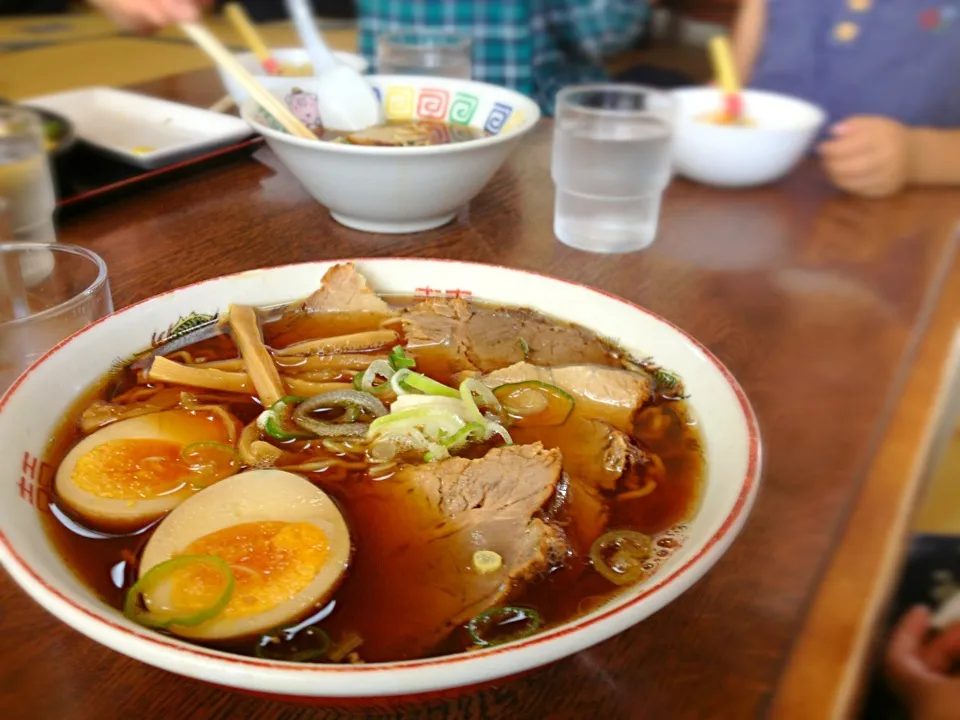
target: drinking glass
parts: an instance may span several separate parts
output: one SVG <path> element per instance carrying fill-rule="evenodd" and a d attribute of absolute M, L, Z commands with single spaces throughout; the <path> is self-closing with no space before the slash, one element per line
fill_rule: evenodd
<path fill-rule="evenodd" d="M 45 150 L 42 120 L 36 113 L 19 107 L 0 107 L 0 198 L 5 199 L 9 222 L 14 240 L 52 242 L 56 240 L 53 217 L 56 200 L 49 159 Z"/>
<path fill-rule="evenodd" d="M 13 242 L 0 244 L 0 392 L 4 391 L 26 367 L 63 339 L 113 310 L 106 265 L 98 255 L 81 247 L 52 243 Z"/>
<path fill-rule="evenodd" d="M 667 94 L 650 88 L 625 84 L 598 84 L 564 88 L 557 96 L 552 163 L 552 175 L 556 188 L 554 224 L 555 235 L 565 244 L 582 250 L 604 253 L 630 252 L 648 247 L 656 237 L 662 195 L 672 176 L 672 147 L 675 118 L 674 102 Z"/>
<path fill-rule="evenodd" d="M 470 80 L 472 75 L 472 40 L 469 36 L 445 30 L 425 29 L 412 29 L 386 33 L 380 36 L 378 46 L 378 74 L 425 75 Z"/>

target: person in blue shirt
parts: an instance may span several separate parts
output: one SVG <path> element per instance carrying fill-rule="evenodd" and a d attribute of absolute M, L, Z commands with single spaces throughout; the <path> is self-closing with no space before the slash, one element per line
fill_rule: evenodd
<path fill-rule="evenodd" d="M 890 195 L 911 184 L 960 184 L 960 0 L 743 0 L 733 33 L 734 54 L 743 82 L 751 87 L 800 97 L 821 106 L 830 117 L 826 134 L 817 151 L 829 176 L 838 187 L 858 195 L 877 197 Z"/>

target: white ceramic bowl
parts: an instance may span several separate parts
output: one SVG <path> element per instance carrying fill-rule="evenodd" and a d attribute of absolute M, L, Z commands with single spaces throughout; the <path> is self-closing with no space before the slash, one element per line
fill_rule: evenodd
<path fill-rule="evenodd" d="M 277 128 L 252 98 L 243 105 L 242 116 L 264 137 L 272 150 L 314 198 L 329 208 L 334 219 L 343 224 L 364 231 L 380 233 L 406 233 L 426 230 L 445 224 L 488 183 L 522 135 L 533 128 L 541 116 L 537 103 L 514 91 L 484 83 L 445 78 L 409 76 L 369 76 L 369 80 L 380 96 L 387 120 L 427 119 L 468 126 L 487 132 L 490 136 L 471 141 L 423 147 L 368 147 L 300 139 Z M 311 80 L 271 77 L 266 85 L 275 96 L 285 101 L 295 87 L 310 93 Z"/>
<path fill-rule="evenodd" d="M 294 699 L 326 698 L 329 703 L 448 692 L 531 670 L 592 646 L 636 624 L 679 596 L 719 560 L 743 525 L 758 489 L 761 459 L 758 426 L 747 399 L 728 371 L 691 337 L 652 313 L 606 293 L 538 274 L 500 267 L 438 260 L 378 259 L 354 261 L 377 291 L 398 295 L 470 293 L 476 298 L 537 309 L 619 339 L 624 347 L 640 357 L 650 355 L 682 376 L 702 428 L 707 469 L 702 507 L 689 525 L 688 539 L 651 579 L 576 621 L 499 648 L 408 662 L 360 665 L 313 665 L 287 664 L 237 656 L 189 644 L 145 629 L 99 601 L 67 567 L 42 530 L 37 504 L 44 505 L 45 491 L 38 490 L 42 476 L 49 482 L 51 468 L 40 463 L 48 440 L 74 402 L 119 359 L 151 345 L 151 338 L 192 313 L 215 314 L 235 302 L 265 306 L 298 299 L 314 291 L 329 262 L 256 270 L 195 284 L 128 307 L 90 326 L 55 347 L 29 369 L 0 400 L 0 436 L 8 461 L 0 465 L 0 560 L 16 582 L 53 615 L 103 645 L 154 666 L 214 684 Z"/>
<path fill-rule="evenodd" d="M 674 159 L 676 170 L 687 178 L 710 185 L 735 188 L 762 185 L 779 179 L 793 169 L 809 150 L 826 118 L 823 109 L 802 100 L 773 93 L 748 90 L 743 92 L 746 115 L 756 122 L 754 127 L 721 126 L 697 119 L 720 108 L 721 94 L 714 88 L 690 88 L 671 92 L 677 103 L 677 122 L 675 138 Z"/>
<path fill-rule="evenodd" d="M 284 48 L 271 51 L 273 57 L 282 65 L 288 65 L 298 67 L 309 64 L 309 59 L 305 50 L 301 48 Z M 239 108 L 249 97 L 248 91 L 230 75 L 217 66 L 218 73 L 225 88 Z M 269 77 L 256 57 L 251 51 L 234 55 L 241 65 L 259 80 Z M 355 69 L 361 73 L 365 73 L 369 66 L 368 61 L 360 55 L 339 51 L 334 51 L 334 55 L 344 64 Z"/>

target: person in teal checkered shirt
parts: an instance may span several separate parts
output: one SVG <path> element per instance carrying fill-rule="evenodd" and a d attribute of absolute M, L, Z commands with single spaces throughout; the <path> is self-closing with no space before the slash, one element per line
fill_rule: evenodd
<path fill-rule="evenodd" d="M 536 99 L 546 115 L 552 115 L 556 91 L 567 85 L 608 80 L 601 61 L 609 54 L 630 48 L 644 34 L 650 6 L 657 0 L 311 0 L 321 12 L 337 1 L 347 15 L 355 3 L 359 21 L 359 47 L 376 72 L 376 44 L 382 33 L 426 27 L 450 30 L 470 35 L 473 40 L 473 79 L 509 87 Z M 202 8 L 218 4 L 218 0 L 88 0 L 126 27 L 145 31 L 199 18 Z M 688 79 L 658 68 L 637 68 L 618 79 L 663 87 L 687 84 Z M 277 0 L 242 0 L 259 19 L 283 15 L 283 5 Z"/>
<path fill-rule="evenodd" d="M 552 115 L 555 95 L 565 85 L 608 80 L 602 65 L 602 57 L 629 48 L 643 35 L 649 11 L 647 0 L 357 0 L 360 51 L 367 57 L 376 73 L 376 46 L 380 34 L 406 29 L 428 27 L 460 32 L 473 37 L 473 79 L 509 87 L 534 98 L 546 114 Z"/>

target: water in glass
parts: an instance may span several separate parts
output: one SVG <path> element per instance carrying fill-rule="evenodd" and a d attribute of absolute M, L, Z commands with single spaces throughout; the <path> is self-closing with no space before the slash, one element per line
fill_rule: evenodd
<path fill-rule="evenodd" d="M 619 86 L 600 86 L 605 90 L 576 91 L 559 98 L 553 148 L 552 173 L 556 188 L 554 232 L 564 244 L 593 252 L 626 252 L 641 249 L 653 242 L 657 231 L 662 193 L 672 177 L 672 117 L 668 98 L 661 111 L 646 98 L 639 108 L 609 100 L 603 93 L 623 93 Z"/>
<path fill-rule="evenodd" d="M 41 119 L 34 113 L 20 108 L 0 108 L 0 198 L 4 198 L 13 240 L 51 242 L 56 240 L 53 217 L 56 201 L 49 161 L 44 148 Z"/>

